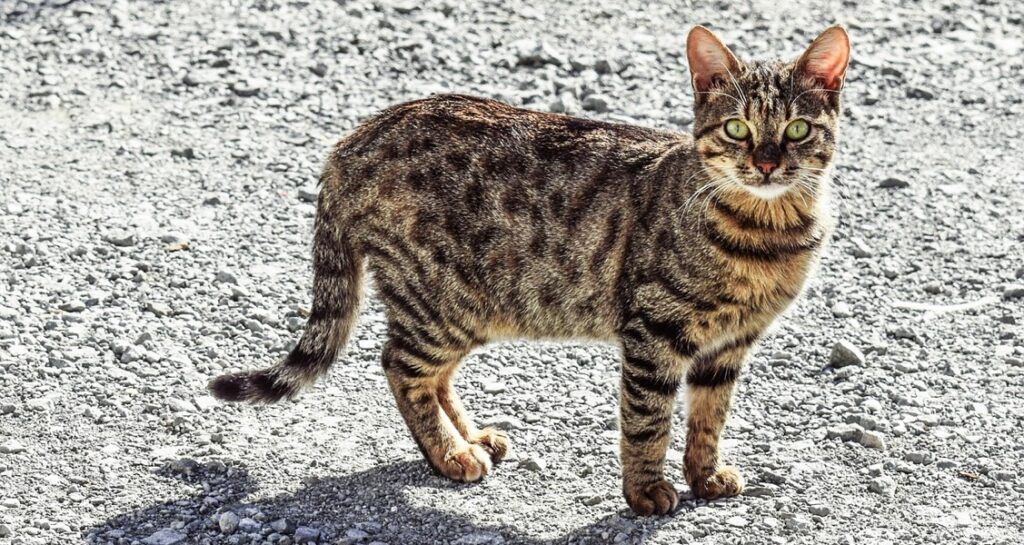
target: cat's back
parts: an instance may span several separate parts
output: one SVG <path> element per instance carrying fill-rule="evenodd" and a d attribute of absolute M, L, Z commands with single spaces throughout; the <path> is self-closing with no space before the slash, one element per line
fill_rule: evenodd
<path fill-rule="evenodd" d="M 541 155 L 545 147 L 560 143 L 561 149 L 584 144 L 602 144 L 628 146 L 641 144 L 685 140 L 689 135 L 626 124 L 606 122 L 515 107 L 497 100 L 458 94 L 444 94 L 407 102 L 390 107 L 360 126 L 348 137 L 339 143 L 339 149 L 345 156 L 370 153 L 382 145 L 392 158 L 410 157 L 409 153 L 434 150 L 433 144 L 450 143 L 455 139 L 478 143 L 484 141 L 496 144 L 532 144 Z"/>

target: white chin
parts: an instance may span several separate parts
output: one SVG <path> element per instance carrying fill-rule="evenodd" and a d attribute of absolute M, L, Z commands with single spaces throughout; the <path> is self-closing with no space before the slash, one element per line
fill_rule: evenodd
<path fill-rule="evenodd" d="M 755 186 L 746 184 L 742 184 L 743 188 L 756 197 L 767 200 L 774 199 L 786 193 L 791 188 L 790 184 L 769 183 L 771 184 Z"/>

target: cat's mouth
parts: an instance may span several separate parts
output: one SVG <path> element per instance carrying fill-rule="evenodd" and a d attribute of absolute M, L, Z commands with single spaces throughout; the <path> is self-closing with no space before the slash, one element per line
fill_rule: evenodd
<path fill-rule="evenodd" d="M 740 184 L 745 190 L 754 196 L 766 200 L 771 200 L 779 197 L 785 194 L 792 186 L 792 184 L 786 183 L 781 183 L 774 181 L 763 181 L 755 184 L 747 183 Z"/>

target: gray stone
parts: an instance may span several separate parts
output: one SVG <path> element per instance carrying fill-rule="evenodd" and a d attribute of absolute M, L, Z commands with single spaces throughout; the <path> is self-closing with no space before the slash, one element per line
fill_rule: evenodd
<path fill-rule="evenodd" d="M 1006 287 L 1002 294 L 1002 298 L 1005 300 L 1017 299 L 1024 298 L 1024 285 L 1017 284 L 1013 284 Z"/>
<path fill-rule="evenodd" d="M 293 535 L 295 543 L 312 543 L 317 541 L 320 536 L 320 530 L 310 527 L 304 526 L 300 526 L 295 529 L 294 536 Z"/>
<path fill-rule="evenodd" d="M 317 202 L 318 197 L 319 193 L 318 188 L 314 187 L 303 187 L 298 189 L 298 197 L 301 201 L 306 202 L 313 203 Z"/>
<path fill-rule="evenodd" d="M 808 507 L 808 512 L 814 515 L 821 517 L 825 517 L 831 514 L 831 509 L 829 506 L 822 504 L 813 504 Z"/>
<path fill-rule="evenodd" d="M 173 529 L 166 528 L 157 531 L 141 541 L 145 545 L 175 545 L 184 542 L 187 536 Z"/>
<path fill-rule="evenodd" d="M 105 241 L 115 246 L 122 247 L 127 247 L 134 246 L 136 242 L 135 234 L 126 230 L 120 229 L 116 230 L 113 230 L 106 233 L 103 238 Z"/>
<path fill-rule="evenodd" d="M 850 240 L 852 246 L 851 249 L 851 254 L 857 258 L 866 258 L 874 255 L 874 251 L 865 241 L 858 237 L 852 237 Z"/>
<path fill-rule="evenodd" d="M 1016 481 L 1016 473 L 1011 471 L 995 470 L 988 473 L 988 476 L 997 481 L 1012 482 Z"/>
<path fill-rule="evenodd" d="M 597 94 L 591 94 L 583 99 L 582 104 L 582 108 L 585 110 L 601 113 L 609 111 L 610 107 L 611 99 L 605 95 Z"/>
<path fill-rule="evenodd" d="M 16 454 L 24 452 L 28 449 L 24 446 L 21 442 L 16 439 L 11 439 L 0 445 L 0 453 L 7 454 Z"/>
<path fill-rule="evenodd" d="M 240 518 L 236 513 L 229 511 L 221 513 L 221 514 L 218 520 L 218 526 L 221 532 L 227 534 L 233 533 L 239 528 Z"/>
<path fill-rule="evenodd" d="M 904 455 L 904 459 L 912 463 L 923 465 L 927 465 L 932 463 L 934 459 L 932 453 L 921 451 L 915 451 L 913 452 L 909 452 Z"/>
<path fill-rule="evenodd" d="M 910 187 L 910 182 L 904 178 L 895 176 L 891 176 L 884 179 L 879 183 L 878 187 L 883 188 L 892 188 L 899 189 L 906 188 Z"/>
<path fill-rule="evenodd" d="M 543 459 L 535 454 L 524 459 L 519 463 L 519 467 L 532 471 L 538 472 L 546 469 L 547 465 Z"/>
<path fill-rule="evenodd" d="M 152 313 L 158 317 L 162 317 L 169 316 L 173 312 L 170 306 L 164 303 L 158 302 L 147 302 L 145 306 L 147 311 Z"/>
<path fill-rule="evenodd" d="M 893 478 L 888 476 L 880 476 L 871 480 L 869 484 L 869 490 L 875 493 L 890 497 L 894 496 L 897 488 L 897 484 Z"/>
<path fill-rule="evenodd" d="M 846 340 L 840 340 L 833 345 L 829 360 L 831 367 L 840 368 L 848 366 L 863 366 L 865 362 L 865 358 L 860 349 L 850 342 Z"/>
<path fill-rule="evenodd" d="M 261 529 L 261 524 L 255 520 L 248 517 L 244 517 L 239 521 L 238 528 L 240 532 L 247 533 L 258 533 Z"/>
<path fill-rule="evenodd" d="M 506 431 L 518 429 L 522 429 L 524 426 L 523 422 L 513 416 L 500 415 L 485 420 L 481 423 L 485 427 L 490 427 L 501 430 Z"/>
<path fill-rule="evenodd" d="M 294 530 L 294 526 L 291 522 L 284 518 L 274 520 L 270 523 L 270 527 L 276 532 L 283 534 L 288 533 Z"/>
<path fill-rule="evenodd" d="M 868 448 L 880 450 L 884 450 L 886 447 L 884 439 L 880 433 L 867 430 L 863 430 L 857 440 L 860 444 Z"/>
<path fill-rule="evenodd" d="M 222 283 L 229 284 L 238 284 L 238 279 L 234 272 L 227 269 L 222 269 L 217 271 L 215 277 L 217 281 Z"/>
<path fill-rule="evenodd" d="M 454 542 L 454 545 L 500 545 L 505 542 L 504 538 L 499 534 L 491 532 L 476 531 L 462 536 Z"/>
<path fill-rule="evenodd" d="M 350 540 L 357 541 L 365 539 L 370 536 L 366 531 L 356 528 L 352 528 L 347 530 L 345 536 Z"/>
<path fill-rule="evenodd" d="M 928 89 L 921 87 L 913 86 L 906 89 L 906 96 L 909 98 L 927 100 L 933 100 L 937 97 L 934 92 Z"/>

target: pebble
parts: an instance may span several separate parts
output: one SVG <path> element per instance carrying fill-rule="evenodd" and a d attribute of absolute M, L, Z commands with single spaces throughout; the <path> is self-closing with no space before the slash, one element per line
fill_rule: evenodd
<path fill-rule="evenodd" d="M 353 541 L 357 541 L 362 540 L 370 536 L 366 531 L 357 528 L 353 528 L 346 531 L 346 538 Z"/>
<path fill-rule="evenodd" d="M 831 310 L 833 315 L 838 318 L 844 318 L 854 316 L 850 306 L 844 302 L 838 302 L 834 304 Z"/>
<path fill-rule="evenodd" d="M 188 160 L 193 160 L 197 158 L 194 148 L 190 147 L 186 147 L 182 148 L 177 148 L 171 149 L 170 153 L 172 157 L 177 157 L 182 158 Z"/>
<path fill-rule="evenodd" d="M 275 531 L 279 533 L 285 533 L 289 532 L 294 529 L 294 525 L 291 522 L 284 518 L 274 520 L 270 523 L 270 527 Z"/>
<path fill-rule="evenodd" d="M 184 542 L 187 536 L 173 529 L 166 528 L 157 531 L 141 541 L 145 545 L 175 545 Z"/>
<path fill-rule="evenodd" d="M 901 177 L 890 176 L 881 181 L 878 186 L 880 188 L 891 188 L 900 189 L 909 187 L 910 185 L 909 181 Z"/>
<path fill-rule="evenodd" d="M 242 79 L 230 84 L 230 88 L 235 95 L 247 98 L 257 96 L 266 84 L 264 81 L 258 79 L 246 80 Z"/>
<path fill-rule="evenodd" d="M 886 447 L 884 438 L 880 433 L 868 430 L 864 430 L 858 438 L 858 442 L 862 445 L 868 448 L 880 450 L 884 450 Z"/>
<path fill-rule="evenodd" d="M 249 534 L 250 533 L 258 533 L 261 529 L 261 524 L 255 520 L 249 517 L 245 517 L 240 520 L 238 524 L 238 528 L 241 532 Z"/>
<path fill-rule="evenodd" d="M 921 87 L 917 87 L 915 86 L 907 88 L 906 92 L 906 96 L 909 98 L 927 100 L 933 100 L 936 96 L 934 92 L 928 89 Z"/>
<path fill-rule="evenodd" d="M 120 229 L 107 232 L 103 238 L 105 241 L 115 246 L 122 247 L 128 247 L 136 245 L 136 239 L 134 234 L 126 230 Z"/>
<path fill-rule="evenodd" d="M 295 543 L 312 543 L 317 541 L 320 536 L 320 531 L 314 528 L 305 526 L 298 526 L 293 535 Z"/>
<path fill-rule="evenodd" d="M 66 312 L 70 312 L 75 313 L 83 311 L 87 308 L 85 303 L 79 300 L 74 300 L 60 305 L 59 308 Z"/>
<path fill-rule="evenodd" d="M 191 70 L 183 77 L 182 82 L 186 85 L 191 87 L 218 82 L 220 75 L 216 70 L 209 69 Z"/>
<path fill-rule="evenodd" d="M 532 455 L 520 461 L 519 467 L 532 471 L 539 472 L 546 469 L 547 465 L 543 459 L 536 455 Z"/>
<path fill-rule="evenodd" d="M 173 312 L 170 306 L 164 303 L 158 302 L 147 302 L 145 306 L 146 310 L 152 313 L 158 317 L 165 317 L 169 315 Z"/>
<path fill-rule="evenodd" d="M 0 524 L 0 537 L 9 537 L 13 536 L 14 532 L 12 528 L 7 524 Z"/>
<path fill-rule="evenodd" d="M 1008 482 L 1014 482 L 1016 479 L 1016 473 L 1009 471 L 997 470 L 989 472 L 989 476 L 995 480 L 999 481 Z"/>
<path fill-rule="evenodd" d="M 480 423 L 485 427 L 490 427 L 505 431 L 521 429 L 524 427 L 524 423 L 517 418 L 510 416 L 500 415 L 485 420 Z"/>
<path fill-rule="evenodd" d="M 611 99 L 604 95 L 596 94 L 592 94 L 583 99 L 582 104 L 582 108 L 585 110 L 601 113 L 608 112 L 610 108 Z"/>
<path fill-rule="evenodd" d="M 921 451 L 915 451 L 913 452 L 909 452 L 904 455 L 904 459 L 912 463 L 923 465 L 927 465 L 932 463 L 934 459 L 932 453 Z"/>
<path fill-rule="evenodd" d="M 854 237 L 850 238 L 851 248 L 850 253 L 857 258 L 866 258 L 874 255 L 874 251 L 865 241 L 858 237 Z"/>
<path fill-rule="evenodd" d="M 229 534 L 233 533 L 239 528 L 240 519 L 238 515 L 230 511 L 226 511 L 219 516 L 218 525 L 222 533 Z"/>
<path fill-rule="evenodd" d="M 559 65 L 566 62 L 564 56 L 556 49 L 547 43 L 528 38 L 513 42 L 509 47 L 516 52 L 518 65 L 536 67 L 551 64 Z"/>
<path fill-rule="evenodd" d="M 893 478 L 888 476 L 880 476 L 871 480 L 869 484 L 869 490 L 872 492 L 890 497 L 894 496 L 897 488 L 897 484 Z"/>
<path fill-rule="evenodd" d="M 808 507 L 808 512 L 815 516 L 825 517 L 831 514 L 832 510 L 829 506 L 822 504 L 813 504 Z"/>
<path fill-rule="evenodd" d="M 1024 298 L 1024 285 L 1016 284 L 1005 287 L 1001 297 L 1005 300 Z"/>
<path fill-rule="evenodd" d="M 831 366 L 835 368 L 840 368 L 850 366 L 863 366 L 865 362 L 865 358 L 860 349 L 850 342 L 845 340 L 840 340 L 833 345 L 830 355 L 829 361 Z"/>
<path fill-rule="evenodd" d="M 504 539 L 500 534 L 489 532 L 484 532 L 479 531 L 466 534 L 462 536 L 454 542 L 454 545 L 500 545 L 504 543 Z"/>
<path fill-rule="evenodd" d="M 15 439 L 11 439 L 1 445 L 0 446 L 0 453 L 7 454 L 16 454 L 21 453 L 26 451 L 26 447 L 22 443 Z"/>
<path fill-rule="evenodd" d="M 497 394 L 502 393 L 506 391 L 506 387 L 503 383 L 494 381 L 484 383 L 483 388 L 484 393 L 489 394 Z"/>
<path fill-rule="evenodd" d="M 238 279 L 234 272 L 227 269 L 221 269 L 216 272 L 215 277 L 217 281 L 222 283 L 229 284 L 238 284 Z"/>
<path fill-rule="evenodd" d="M 745 527 L 750 523 L 746 518 L 739 516 L 734 516 L 728 518 L 725 520 L 726 524 L 730 526 L 740 528 Z"/>
<path fill-rule="evenodd" d="M 298 197 L 301 201 L 306 202 L 313 203 L 317 202 L 318 197 L 319 193 L 318 188 L 314 187 L 304 187 L 298 189 Z"/>

